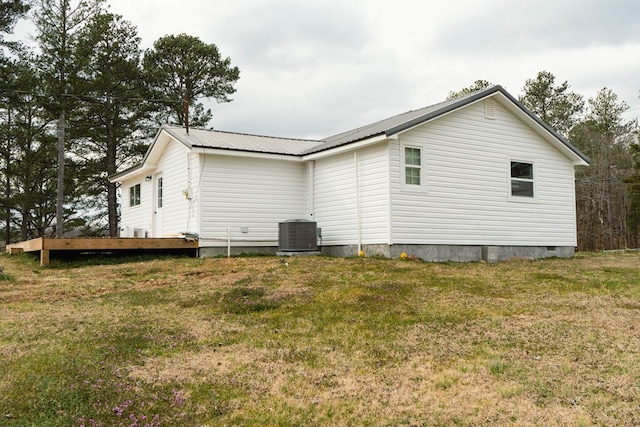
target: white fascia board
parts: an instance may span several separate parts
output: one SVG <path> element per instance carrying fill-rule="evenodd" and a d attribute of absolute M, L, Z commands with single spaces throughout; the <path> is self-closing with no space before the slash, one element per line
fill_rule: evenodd
<path fill-rule="evenodd" d="M 524 118 L 531 126 L 535 128 L 540 135 L 552 145 L 556 148 L 568 158 L 572 161 L 573 165 L 578 166 L 587 166 L 590 164 L 579 156 L 566 145 L 560 141 L 551 134 L 542 126 L 535 121 L 530 119 L 530 117 L 527 121 L 528 116 L 523 113 Z"/>
<path fill-rule="evenodd" d="M 528 124 L 532 129 L 572 161 L 574 166 L 587 166 L 590 164 L 577 154 L 568 146 L 560 140 L 544 126 L 512 102 L 503 94 L 498 92 L 498 93 L 493 94 L 501 105 L 510 111 L 524 122 Z"/>
<path fill-rule="evenodd" d="M 348 143 L 344 145 L 323 151 L 302 156 L 302 161 L 308 161 L 320 159 L 356 150 L 373 145 L 386 141 L 393 138 L 385 135 L 379 135 L 358 142 L 352 143 Z"/>
<path fill-rule="evenodd" d="M 162 127 L 157 133 L 147 150 L 142 160 L 140 165 L 124 175 L 116 174 L 116 179 L 110 179 L 110 182 L 115 183 L 135 178 L 139 175 L 146 174 L 156 169 L 160 155 L 172 140 L 183 145 L 183 143 L 175 138 L 164 129 Z"/>
<path fill-rule="evenodd" d="M 297 155 L 290 155 L 255 152 L 209 148 L 203 147 L 193 147 L 192 152 L 196 154 L 203 154 L 238 157 L 264 159 L 279 160 L 283 160 L 297 162 L 301 162 L 303 161 L 301 157 Z"/>
<path fill-rule="evenodd" d="M 146 163 L 141 167 L 136 169 L 131 171 L 131 172 L 124 175 L 119 175 L 114 179 L 110 179 L 110 182 L 115 183 L 121 182 L 133 179 L 137 177 L 146 175 L 150 173 L 156 169 L 157 164 L 152 164 Z"/>

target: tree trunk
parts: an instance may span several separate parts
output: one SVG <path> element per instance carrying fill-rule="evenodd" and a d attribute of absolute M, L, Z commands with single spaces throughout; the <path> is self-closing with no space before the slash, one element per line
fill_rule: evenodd
<path fill-rule="evenodd" d="M 7 145 L 5 163 L 5 186 L 6 208 L 5 213 L 6 217 L 5 228 L 5 244 L 11 244 L 11 209 L 9 201 L 12 192 L 11 179 L 9 171 L 9 166 L 11 162 L 11 138 L 10 134 L 12 123 L 11 109 L 8 106 L 7 111 Z"/>
<path fill-rule="evenodd" d="M 56 237 L 61 238 L 63 237 L 64 229 L 64 172 L 65 150 L 65 110 L 62 108 L 58 122 L 58 160 L 57 189 L 56 218 Z"/>
<path fill-rule="evenodd" d="M 109 236 L 113 238 L 114 237 L 118 237 L 118 228 L 117 205 L 117 188 L 115 183 L 108 183 L 108 208 L 109 230 Z"/>
<path fill-rule="evenodd" d="M 5 189 L 5 196 L 7 200 L 7 204 L 5 212 L 6 217 L 5 222 L 5 243 L 10 245 L 11 241 L 11 208 L 8 202 L 11 195 L 11 181 L 9 176 L 6 176 Z"/>
<path fill-rule="evenodd" d="M 29 234 L 28 230 L 29 222 L 28 218 L 29 216 L 29 209 L 24 203 L 21 207 L 21 211 L 22 215 L 20 230 L 21 237 L 21 241 L 24 241 L 29 240 Z"/>
<path fill-rule="evenodd" d="M 115 183 L 108 182 L 107 187 L 107 202 L 109 229 L 109 237 L 118 237 L 118 226 L 117 203 L 117 187 Z M 112 120 L 106 120 L 107 142 L 107 151 L 106 156 L 108 177 L 116 173 L 117 165 L 117 142 L 114 133 Z"/>

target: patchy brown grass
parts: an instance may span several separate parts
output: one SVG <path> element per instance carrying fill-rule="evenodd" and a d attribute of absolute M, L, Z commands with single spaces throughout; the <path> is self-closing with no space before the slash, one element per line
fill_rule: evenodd
<path fill-rule="evenodd" d="M 497 264 L 437 264 L 406 260 L 295 258 L 285 264 L 275 257 L 216 259 L 156 259 L 107 265 L 62 265 L 42 269 L 27 257 L 0 257 L 8 276 L 0 281 L 0 359 L 0 419 L 7 425 L 211 425 L 285 426 L 312 425 L 379 426 L 485 425 L 538 426 L 640 425 L 640 256 L 636 253 L 584 254 L 569 260 L 514 261 Z"/>

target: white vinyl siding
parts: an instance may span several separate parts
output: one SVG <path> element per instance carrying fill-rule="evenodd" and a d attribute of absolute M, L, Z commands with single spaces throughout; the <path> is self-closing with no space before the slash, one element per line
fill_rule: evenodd
<path fill-rule="evenodd" d="M 354 158 L 352 152 L 316 161 L 315 166 L 314 194 L 315 200 L 314 206 L 315 218 L 322 230 L 323 240 L 323 245 L 338 245 L 357 244 L 358 230 Z"/>
<path fill-rule="evenodd" d="M 314 195 L 315 199 L 314 216 L 323 233 L 323 245 L 353 245 L 358 243 L 358 224 L 360 224 L 360 233 L 363 244 L 388 244 L 390 239 L 389 184 L 389 158 L 386 142 L 360 151 L 355 154 L 351 152 L 315 161 L 315 178 Z M 356 170 L 359 175 L 356 187 Z M 357 193 L 360 197 L 358 205 Z"/>
<path fill-rule="evenodd" d="M 485 119 L 484 102 L 479 102 L 399 135 L 399 141 L 391 141 L 393 242 L 411 244 L 571 246 L 576 244 L 575 221 L 574 170 L 571 162 L 530 128 L 496 102 L 494 120 Z M 423 147 L 424 175 L 429 184 L 429 193 L 403 192 L 401 148 L 405 145 Z M 510 160 L 525 159 L 535 165 L 535 203 L 512 203 L 510 192 Z"/>
<path fill-rule="evenodd" d="M 226 246 L 229 231 L 234 245 L 251 246 L 278 246 L 278 223 L 292 219 L 305 219 L 305 164 L 298 161 L 275 160 L 259 158 L 207 155 L 201 155 L 202 178 L 200 191 L 202 223 L 201 227 L 201 246 Z"/>
<path fill-rule="evenodd" d="M 151 224 L 152 204 L 152 195 L 153 187 L 151 182 L 144 181 L 144 176 L 122 182 L 123 194 L 120 195 L 127 198 L 127 202 L 122 203 L 120 237 L 134 237 L 134 229 L 142 230 L 147 233 L 151 233 L 152 223 Z M 140 191 L 139 196 L 140 204 L 131 207 L 131 189 L 139 184 Z"/>
<path fill-rule="evenodd" d="M 174 141 L 167 145 L 157 165 L 156 174 L 162 173 L 162 204 L 163 214 L 153 220 L 160 222 L 155 225 L 155 237 L 166 237 L 180 235 L 186 232 L 197 232 L 197 219 L 195 215 L 194 201 L 188 199 L 185 194 L 190 184 L 190 174 L 189 159 L 191 155 L 188 149 L 181 144 Z M 157 192 L 154 197 L 154 201 L 157 205 Z"/>

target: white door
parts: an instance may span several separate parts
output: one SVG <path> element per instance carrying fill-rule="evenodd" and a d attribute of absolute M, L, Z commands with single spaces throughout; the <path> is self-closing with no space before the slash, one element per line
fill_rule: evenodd
<path fill-rule="evenodd" d="M 161 237 L 164 235 L 163 222 L 164 224 L 163 207 L 163 179 L 162 174 L 156 174 L 154 178 L 154 212 L 153 216 L 154 228 L 153 237 Z"/>

